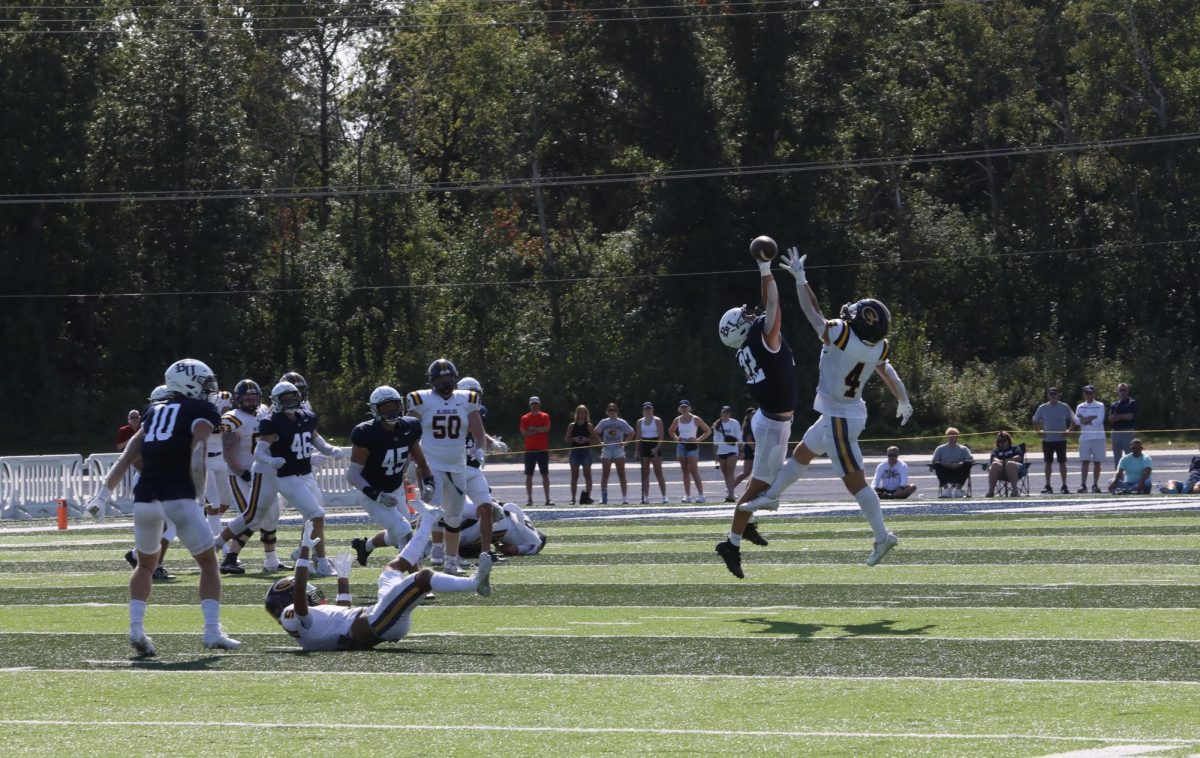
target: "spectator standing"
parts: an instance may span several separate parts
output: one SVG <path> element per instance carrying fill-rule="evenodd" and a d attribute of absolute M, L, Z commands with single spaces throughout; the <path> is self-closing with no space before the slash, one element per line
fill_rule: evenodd
<path fill-rule="evenodd" d="M 1118 465 L 1116 475 L 1109 485 L 1109 491 L 1114 494 L 1122 493 L 1147 494 L 1151 492 L 1152 458 L 1143 454 L 1142 442 L 1135 437 L 1130 444 L 1131 452 L 1123 455 Z"/>
<path fill-rule="evenodd" d="M 665 428 L 662 419 L 654 414 L 654 405 L 648 401 L 643 404 L 643 415 L 636 426 L 634 438 L 637 442 L 642 471 L 641 486 L 641 504 L 647 504 L 649 495 L 649 483 L 650 470 L 652 466 L 659 485 L 661 496 L 661 503 L 667 503 L 665 480 L 662 471 L 662 455 L 661 448 L 665 435 Z"/>
<path fill-rule="evenodd" d="M 735 492 L 735 472 L 739 447 L 739 442 L 742 432 L 740 423 L 732 417 L 732 411 L 730 406 L 726 405 L 721 407 L 719 419 L 713 424 L 713 436 L 717 443 L 716 454 L 719 469 L 722 473 L 727 492 L 725 502 L 736 502 Z"/>
<path fill-rule="evenodd" d="M 946 431 L 947 442 L 937 447 L 933 455 L 931 466 L 939 481 L 939 497 L 961 497 L 965 495 L 962 488 L 969 479 L 971 469 L 974 464 L 971 451 L 968 447 L 958 444 L 959 430 L 950 426 Z"/>
<path fill-rule="evenodd" d="M 123 452 L 130 439 L 138 432 L 141 427 L 141 413 L 136 409 L 131 409 L 127 415 L 127 423 L 119 428 L 116 439 L 116 451 Z"/>
<path fill-rule="evenodd" d="M 1093 472 L 1091 492 L 1099 493 L 1098 481 L 1102 463 L 1106 457 L 1104 424 L 1105 404 L 1095 400 L 1095 387 L 1089 384 L 1083 387 L 1084 400 L 1077 405 L 1075 413 L 1080 430 L 1079 443 L 1079 453 L 1081 464 L 1081 484 L 1077 492 L 1088 493 L 1087 478 L 1089 463 L 1092 463 Z"/>
<path fill-rule="evenodd" d="M 608 504 L 608 492 L 607 488 L 611 467 L 615 464 L 621 489 L 622 505 L 628 505 L 627 481 L 625 469 L 625 460 L 626 456 L 625 445 L 634 435 L 634 428 L 619 415 L 619 407 L 614 403 L 609 403 L 606 409 L 606 417 L 596 424 L 594 430 L 603 444 L 601 452 L 602 473 L 601 486 L 601 504 Z"/>
<path fill-rule="evenodd" d="M 1024 459 L 1025 452 L 1023 445 L 1013 445 L 1011 433 L 1007 431 L 1000 431 L 996 439 L 996 448 L 992 451 L 989 461 L 989 485 L 986 497 L 993 497 L 997 483 L 1002 478 L 1010 485 L 1009 489 L 1015 497 L 1020 495 L 1018 485 L 1027 468 Z"/>
<path fill-rule="evenodd" d="M 569 459 L 571 478 L 570 488 L 571 496 L 570 504 L 575 506 L 578 480 L 581 468 L 585 482 L 585 490 L 579 498 L 579 505 L 588 505 L 593 503 L 590 493 L 592 488 L 592 474 L 591 470 L 593 462 L 591 446 L 597 442 L 597 437 L 590 419 L 590 412 L 586 405 L 577 405 L 572 422 L 568 425 L 563 439 L 570 447 Z"/>
<path fill-rule="evenodd" d="M 1112 424 L 1112 447 L 1115 466 L 1119 465 L 1120 460 L 1124 454 L 1131 452 L 1131 443 L 1135 436 L 1134 427 L 1135 418 L 1138 411 L 1137 401 L 1128 395 L 1130 391 L 1127 383 L 1120 383 L 1117 387 L 1118 399 L 1112 403 L 1108 413 Z"/>
<path fill-rule="evenodd" d="M 751 420 L 758 409 L 752 405 L 745 413 L 741 424 L 742 432 L 741 451 L 740 456 L 743 461 L 743 469 L 734 482 L 735 487 L 751 475 L 755 456 L 756 445 Z"/>
<path fill-rule="evenodd" d="M 1059 402 L 1059 390 L 1055 387 L 1050 387 L 1047 392 L 1048 401 L 1037 408 L 1032 419 L 1035 428 L 1042 438 L 1042 445 L 1045 464 L 1045 484 L 1042 493 L 1053 493 L 1051 482 L 1052 460 L 1058 458 L 1061 482 L 1061 492 L 1068 495 L 1070 491 L 1067 485 L 1066 442 L 1066 433 L 1072 429 L 1077 420 L 1071 410 L 1066 404 Z"/>
<path fill-rule="evenodd" d="M 886 460 L 878 465 L 875 471 L 873 481 L 873 487 L 881 499 L 906 499 L 914 493 L 917 487 L 908 481 L 908 465 L 899 458 L 900 450 L 895 446 L 890 446 L 886 452 L 887 456 Z"/>
<path fill-rule="evenodd" d="M 686 503 L 692 502 L 690 484 L 694 483 L 697 492 L 696 503 L 706 503 L 698 465 L 700 444 L 711 436 L 712 430 L 700 417 L 693 415 L 689 400 L 681 400 L 678 405 L 679 415 L 672 421 L 669 432 L 677 443 L 677 459 L 681 468 L 685 494 L 681 502 Z"/>
<path fill-rule="evenodd" d="M 525 442 L 524 460 L 527 497 L 527 507 L 532 505 L 533 474 L 535 467 L 540 470 L 546 505 L 553 506 L 550 496 L 550 487 L 548 477 L 549 455 L 549 431 L 551 427 L 550 416 L 541 410 L 540 398 L 532 395 L 529 399 L 530 411 L 520 418 L 520 430 Z"/>

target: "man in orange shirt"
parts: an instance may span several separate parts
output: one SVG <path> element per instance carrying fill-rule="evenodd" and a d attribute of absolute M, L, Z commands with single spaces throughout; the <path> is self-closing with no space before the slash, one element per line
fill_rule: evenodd
<path fill-rule="evenodd" d="M 540 469 L 546 505 L 552 506 L 548 476 L 549 450 L 549 432 L 551 425 L 550 415 L 541 410 L 540 399 L 537 395 L 529 398 L 530 412 L 522 416 L 520 423 L 520 430 L 525 442 L 524 458 L 527 496 L 527 507 L 532 505 L 533 474 L 535 466 Z"/>

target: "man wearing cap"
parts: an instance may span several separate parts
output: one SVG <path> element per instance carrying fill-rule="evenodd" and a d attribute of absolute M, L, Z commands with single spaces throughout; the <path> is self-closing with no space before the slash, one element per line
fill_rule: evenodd
<path fill-rule="evenodd" d="M 881 499 L 906 499 L 915 492 L 916 486 L 910 483 L 908 479 L 908 467 L 906 463 L 899 459 L 899 448 L 891 445 L 886 452 L 887 456 L 885 460 L 878 465 L 875 471 L 872 485 Z"/>
<path fill-rule="evenodd" d="M 529 399 L 530 412 L 520 418 L 520 430 L 525 442 L 524 458 L 527 498 L 527 507 L 532 505 L 533 472 L 536 466 L 540 470 L 545 497 L 545 505 L 553 506 L 550 496 L 550 487 L 548 477 L 550 416 L 541 410 L 540 398 L 532 395 Z"/>
<path fill-rule="evenodd" d="M 1066 444 L 1066 433 L 1070 431 L 1077 421 L 1068 405 L 1059 402 L 1059 389 L 1051 386 L 1047 392 L 1048 401 L 1037 408 L 1032 419 L 1035 428 L 1043 440 L 1043 453 L 1045 464 L 1045 485 L 1042 492 L 1048 494 L 1054 492 L 1051 481 L 1052 462 L 1057 455 L 1059 465 L 1061 482 L 1061 493 L 1066 494 L 1070 493 L 1067 483 Z"/>
<path fill-rule="evenodd" d="M 1075 413 L 1080 430 L 1079 445 L 1079 453 L 1081 464 L 1081 484 L 1077 492 L 1084 493 L 1088 492 L 1087 483 L 1088 465 L 1092 463 L 1093 471 L 1091 492 L 1099 494 L 1098 480 L 1102 463 L 1106 455 L 1106 437 L 1104 428 L 1105 404 L 1095 400 L 1095 387 L 1089 384 L 1083 387 L 1084 400 L 1077 405 Z"/>
<path fill-rule="evenodd" d="M 1127 384 L 1121 382 L 1117 387 L 1118 399 L 1112 403 L 1109 412 L 1109 418 L 1112 424 L 1112 447 L 1114 458 L 1114 465 L 1119 465 L 1120 459 L 1127 453 L 1131 452 L 1131 443 L 1135 436 L 1134 427 L 1134 420 L 1137 413 L 1137 401 L 1130 396 L 1130 390 Z"/>

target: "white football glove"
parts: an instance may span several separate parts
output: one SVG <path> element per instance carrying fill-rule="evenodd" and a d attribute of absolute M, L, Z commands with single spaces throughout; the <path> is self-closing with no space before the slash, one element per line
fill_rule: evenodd
<path fill-rule="evenodd" d="M 400 499 L 395 494 L 388 492 L 381 492 L 376 501 L 387 507 L 394 507 L 400 503 Z"/>
<path fill-rule="evenodd" d="M 111 491 L 103 484 L 95 496 L 85 507 L 85 512 L 90 516 L 97 519 L 104 511 L 106 505 L 111 499 Z"/>
<path fill-rule="evenodd" d="M 279 457 L 273 457 L 270 461 L 271 467 L 276 470 L 280 469 L 286 462 L 285 458 Z"/>
<path fill-rule="evenodd" d="M 503 454 L 509 452 L 509 446 L 499 437 L 493 437 L 492 447 L 496 453 Z"/>
<path fill-rule="evenodd" d="M 780 267 L 792 274 L 795 278 L 798 284 L 803 285 L 807 284 L 804 265 L 807 256 L 800 255 L 797 247 L 791 247 L 781 261 Z"/>
<path fill-rule="evenodd" d="M 905 425 L 909 420 L 913 414 L 914 409 L 913 409 L 912 403 L 906 400 L 898 403 L 896 416 L 900 419 L 901 426 Z"/>
<path fill-rule="evenodd" d="M 332 558 L 331 562 L 338 578 L 348 578 L 350 574 L 352 557 L 349 553 L 342 553 Z"/>
<path fill-rule="evenodd" d="M 304 527 L 300 544 L 302 548 L 308 548 L 311 556 L 314 548 L 321 542 L 321 537 L 312 537 L 313 525 L 312 521 L 306 521 Z"/>
<path fill-rule="evenodd" d="M 338 447 L 333 447 L 331 456 L 333 460 L 341 460 L 346 458 L 346 453 L 342 448 Z"/>

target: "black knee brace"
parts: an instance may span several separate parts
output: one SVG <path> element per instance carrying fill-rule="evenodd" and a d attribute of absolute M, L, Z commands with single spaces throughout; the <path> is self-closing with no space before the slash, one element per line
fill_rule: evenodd
<path fill-rule="evenodd" d="M 273 545 L 277 542 L 276 531 L 278 530 L 262 530 L 260 533 L 260 540 L 263 545 Z"/>
<path fill-rule="evenodd" d="M 253 534 L 253 530 L 247 529 L 234 537 L 234 540 L 239 544 L 240 548 L 244 548 L 249 538 Z"/>

